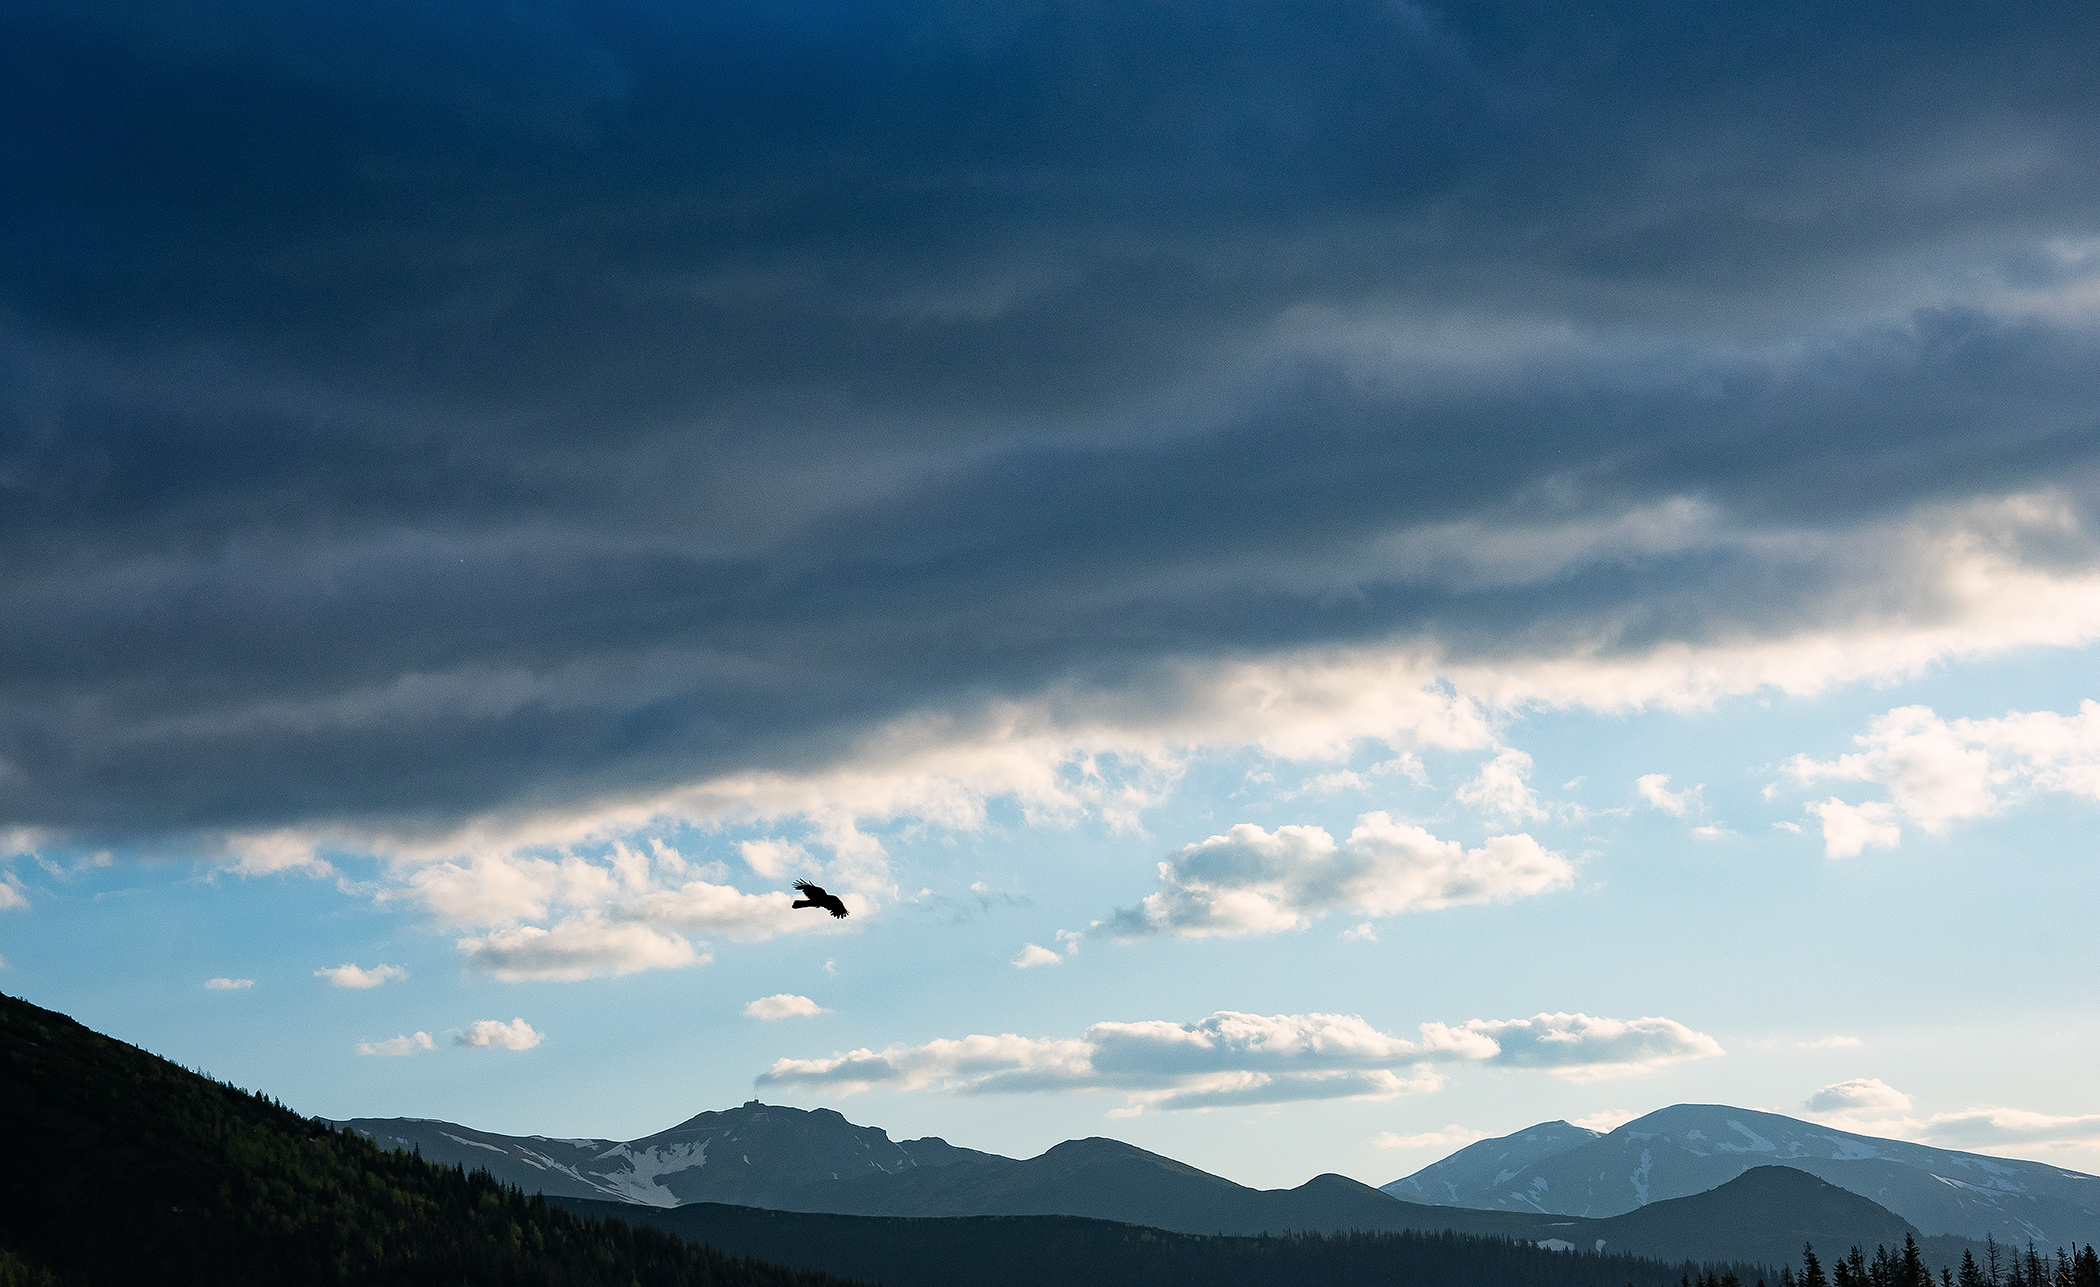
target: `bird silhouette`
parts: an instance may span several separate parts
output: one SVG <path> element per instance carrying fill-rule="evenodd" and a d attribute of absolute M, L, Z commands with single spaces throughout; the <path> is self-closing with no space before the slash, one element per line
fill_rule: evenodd
<path fill-rule="evenodd" d="M 834 918 L 844 918 L 849 914 L 847 908 L 838 897 L 830 894 L 824 889 L 805 880 L 797 880 L 792 887 L 804 896 L 790 904 L 794 908 L 816 907 L 828 910 Z"/>

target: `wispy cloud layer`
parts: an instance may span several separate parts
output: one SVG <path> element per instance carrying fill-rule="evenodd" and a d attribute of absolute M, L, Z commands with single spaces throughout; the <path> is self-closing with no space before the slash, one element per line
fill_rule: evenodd
<path fill-rule="evenodd" d="M 1912 1097 L 1876 1078 L 1861 1078 L 1826 1086 L 1811 1095 L 1805 1106 L 1825 1124 L 1858 1133 L 1905 1139 L 1949 1148 L 1997 1151 L 2088 1147 L 2100 1140 L 2100 1114 L 2051 1114 L 1989 1105 L 1912 1117 Z"/>
<path fill-rule="evenodd" d="M 1224 1010 L 1194 1024 L 1160 1021 L 1095 1023 L 1081 1037 L 1061 1039 L 976 1035 L 878 1051 L 862 1049 L 822 1059 L 781 1058 L 757 1079 L 760 1085 L 820 1087 L 831 1093 L 850 1094 L 877 1087 L 971 1093 L 1103 1090 L 1124 1094 L 1131 1109 L 1190 1109 L 1327 1099 L 1381 1099 L 1440 1090 L 1439 1063 L 1546 1070 L 1577 1080 L 1629 1074 L 1676 1061 L 1722 1054 L 1714 1039 L 1666 1019 L 1619 1020 L 1561 1013 L 1518 1020 L 1423 1024 L 1416 1039 L 1382 1033 L 1355 1015 L 1259 1015 Z"/>

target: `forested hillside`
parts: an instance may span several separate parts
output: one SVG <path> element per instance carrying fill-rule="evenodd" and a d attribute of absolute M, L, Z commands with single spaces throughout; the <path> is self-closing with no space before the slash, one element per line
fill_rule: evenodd
<path fill-rule="evenodd" d="M 299 1116 L 273 1101 L 211 1080 L 12 997 L 0 999 L 0 1284 L 439 1284 L 495 1287 L 820 1287 L 834 1280 L 777 1266 L 736 1261 L 653 1229 L 578 1216 L 477 1174 L 441 1167 Z"/>

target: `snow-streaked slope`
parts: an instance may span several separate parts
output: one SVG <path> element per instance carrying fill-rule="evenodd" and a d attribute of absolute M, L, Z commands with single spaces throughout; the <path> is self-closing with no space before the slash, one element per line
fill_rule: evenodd
<path fill-rule="evenodd" d="M 1480 1140 L 1407 1177 L 1382 1186 L 1383 1191 L 1405 1200 L 1445 1205 L 1474 1206 L 1471 1195 L 1492 1192 L 1523 1171 L 1546 1158 L 1602 1137 L 1603 1133 L 1556 1120 L 1540 1124 L 1506 1136 Z"/>
<path fill-rule="evenodd" d="M 814 1186 L 989 1156 L 933 1138 L 894 1142 L 880 1128 L 856 1126 L 832 1110 L 808 1111 L 750 1102 L 737 1109 L 703 1113 L 663 1132 L 630 1141 L 505 1136 L 425 1119 L 356 1119 L 336 1124 L 363 1133 L 384 1145 L 419 1151 L 427 1160 L 484 1170 L 525 1190 L 667 1207 L 684 1202 L 710 1201 L 757 1205 L 792 1204 Z"/>
<path fill-rule="evenodd" d="M 1605 1135 L 1538 1155 L 1515 1170 L 1481 1164 L 1501 1141 L 1482 1141 L 1383 1189 L 1394 1196 L 1486 1210 L 1530 1211 L 1566 1215 L 1613 1216 L 1659 1201 L 1713 1189 L 1755 1166 L 1778 1162 L 1810 1173 L 1890 1209 L 1929 1234 L 1955 1234 L 2024 1244 L 2030 1237 L 2043 1245 L 2100 1240 L 2100 1178 L 2035 1162 L 1996 1158 L 1846 1132 L 1789 1117 L 1717 1105 L 1676 1105 L 1639 1118 Z M 1540 1148 L 1566 1124 L 1550 1122 L 1504 1139 L 1538 1135 Z M 1520 1143 L 1507 1150 L 1514 1161 L 1523 1151 Z"/>

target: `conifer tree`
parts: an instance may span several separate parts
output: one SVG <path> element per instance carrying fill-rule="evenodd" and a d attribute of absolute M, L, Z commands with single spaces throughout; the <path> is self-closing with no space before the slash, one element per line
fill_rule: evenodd
<path fill-rule="evenodd" d="M 1804 1242 L 1803 1270 L 1798 1287 L 1831 1287 L 1820 1262 L 1813 1249 L 1812 1243 Z"/>
<path fill-rule="evenodd" d="M 2073 1280 L 2075 1287 L 2100 1287 L 2100 1254 L 2096 1254 L 2094 1247 L 2089 1243 L 2076 1256 L 2073 1271 Z"/>
<path fill-rule="evenodd" d="M 1964 1249 L 1957 1279 L 1958 1287 L 1986 1287 L 1986 1281 L 1982 1270 L 1977 1264 L 1971 1250 Z"/>

